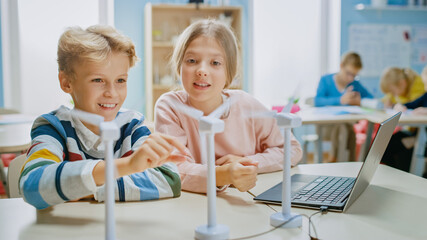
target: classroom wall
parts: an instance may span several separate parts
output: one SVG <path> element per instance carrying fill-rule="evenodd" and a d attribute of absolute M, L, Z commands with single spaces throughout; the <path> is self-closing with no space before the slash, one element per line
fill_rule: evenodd
<path fill-rule="evenodd" d="M 1 25 L 2 21 L 0 16 L 0 108 L 4 107 L 4 102 L 3 79 L 3 64 L 2 55 L 3 57 L 2 50 L 2 36 Z M 2 5 L 0 0 L 0 14 L 1 12 L 1 5 Z"/>
<path fill-rule="evenodd" d="M 407 24 L 413 26 L 419 24 L 427 24 L 427 11 L 402 11 L 398 10 L 388 11 L 384 10 L 378 11 L 357 11 L 355 7 L 358 4 L 370 4 L 371 0 L 346 0 L 341 2 L 341 12 L 342 10 L 341 19 L 341 54 L 342 54 L 350 50 L 349 47 L 349 26 L 352 24 L 365 24 L 369 23 L 374 24 Z M 382 97 L 383 95 L 379 87 L 379 76 L 377 77 L 361 77 L 360 81 L 365 86 L 377 97 Z M 423 67 L 423 65 L 411 63 L 410 67 L 420 73 Z M 406 66 L 398 66 L 401 67 L 408 67 Z M 363 55 L 362 60 L 363 62 Z"/>
<path fill-rule="evenodd" d="M 128 95 L 124 105 L 125 108 L 133 109 L 145 113 L 145 82 L 144 49 L 144 7 L 149 2 L 156 4 L 162 3 L 165 4 L 184 4 L 188 3 L 188 0 L 154 0 L 150 1 L 146 0 L 115 0 L 114 5 L 114 9 L 115 27 L 120 31 L 131 38 L 135 42 L 137 55 L 142 60 L 130 71 L 128 83 Z M 230 0 L 228 5 L 237 6 L 242 6 L 243 10 L 242 21 L 242 39 L 248 39 L 248 7 L 249 1 L 245 0 Z M 247 42 L 243 42 L 244 70 L 245 68 L 243 85 L 245 90 L 248 88 L 248 75 L 247 71 L 248 67 L 248 61 L 245 57 L 248 52 Z M 211 1 L 206 2 L 215 5 L 220 1 Z"/>
<path fill-rule="evenodd" d="M 8 10 L 12 11 L 13 17 L 8 19 L 8 26 L 13 29 L 13 36 L 8 36 L 11 45 L 7 55 L 4 50 L 3 59 L 8 59 L 8 74 L 3 83 L 5 87 L 3 92 L 5 97 L 5 107 L 10 107 L 18 110 L 24 113 L 36 115 L 52 111 L 62 105 L 66 105 L 71 106 L 71 97 L 60 89 L 58 78 L 57 53 L 57 44 L 60 36 L 66 28 L 70 26 L 78 26 L 85 28 L 91 25 L 98 23 L 99 11 L 99 1 L 93 0 L 89 1 L 85 0 L 40 0 L 36 1 L 30 0 L 21 0 L 17 2 L 13 0 L 8 0 L 9 3 L 14 3 L 13 8 Z M 9 55 L 14 55 L 12 59 Z"/>
<path fill-rule="evenodd" d="M 254 21 L 253 31 L 254 41 L 253 52 L 254 50 L 254 67 L 253 90 L 254 96 L 264 104 L 268 106 L 277 105 L 285 105 L 290 97 L 294 94 L 299 83 L 300 85 L 296 93 L 298 97 L 304 98 L 314 96 L 321 73 L 321 23 L 320 18 L 322 1 L 305 0 L 297 1 L 288 1 L 266 0 L 263 1 L 253 1 Z"/>

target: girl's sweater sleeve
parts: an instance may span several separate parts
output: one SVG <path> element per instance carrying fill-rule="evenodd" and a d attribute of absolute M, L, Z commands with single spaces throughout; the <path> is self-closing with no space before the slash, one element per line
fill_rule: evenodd
<path fill-rule="evenodd" d="M 188 137 L 183 128 L 182 124 L 186 125 L 186 123 L 182 123 L 176 112 L 172 108 L 172 101 L 168 95 L 163 95 L 157 102 L 155 108 L 155 131 L 176 137 L 184 146 L 188 146 L 188 140 L 191 138 L 198 139 L 198 135 L 195 133 Z M 185 162 L 179 163 L 177 164 L 181 178 L 182 189 L 189 191 L 202 193 L 206 192 L 206 186 L 207 166 L 195 162 L 194 158 L 191 154 L 190 150 L 186 147 L 186 151 L 189 157 L 187 157 Z"/>
<path fill-rule="evenodd" d="M 258 168 L 258 172 L 262 173 L 275 171 L 283 169 L 284 152 L 284 138 L 277 125 L 276 119 L 262 118 L 253 118 L 256 138 L 256 149 L 257 155 L 245 156 L 259 162 Z M 291 133 L 291 149 L 285 149 L 287 151 L 291 151 L 291 165 L 294 166 L 298 164 L 302 157 L 302 152 L 300 144 Z M 246 104 L 241 108 L 252 108 L 253 111 L 258 112 L 264 112 L 269 110 L 267 108 L 254 98 L 251 97 L 245 100 Z M 242 120 L 237 122 L 243 122 L 243 118 Z"/>

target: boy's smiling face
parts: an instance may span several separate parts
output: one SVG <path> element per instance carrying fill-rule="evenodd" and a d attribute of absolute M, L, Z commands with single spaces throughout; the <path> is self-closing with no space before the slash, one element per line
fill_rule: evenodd
<path fill-rule="evenodd" d="M 60 84 L 64 92 L 69 93 L 72 97 L 74 102 L 75 108 L 91 113 L 99 115 L 104 117 L 105 121 L 109 121 L 114 120 L 127 95 L 127 82 L 129 66 L 129 58 L 126 54 L 122 53 L 113 52 L 107 59 L 101 62 L 79 61 L 73 66 L 75 78 L 68 76 L 63 72 L 59 73 Z"/>

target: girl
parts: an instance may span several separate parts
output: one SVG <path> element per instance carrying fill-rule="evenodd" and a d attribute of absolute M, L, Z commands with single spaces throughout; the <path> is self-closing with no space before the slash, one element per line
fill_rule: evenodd
<path fill-rule="evenodd" d="M 416 129 L 404 129 L 393 134 L 381 161 L 382 163 L 396 168 L 405 171 L 409 172 L 415 142 L 415 138 L 417 131 Z M 404 112 L 408 109 L 413 109 L 411 114 L 418 115 L 423 115 L 427 114 L 427 93 L 425 93 L 413 101 L 404 103 L 405 104 L 398 103 L 394 105 L 394 110 Z M 422 81 L 425 88 L 424 90 L 427 91 L 427 67 L 425 67 L 421 75 Z M 394 71 L 396 71 L 398 74 L 404 72 L 402 69 L 394 68 L 395 70 L 389 70 L 389 75 Z M 409 74 L 413 75 L 412 70 L 409 70 Z M 425 131 L 422 127 L 420 131 Z M 414 75 L 416 80 L 418 78 Z M 427 154 L 426 147 L 425 154 Z M 423 175 L 426 177 L 426 174 Z"/>
<path fill-rule="evenodd" d="M 419 75 L 411 69 L 407 68 L 402 68 L 392 67 L 385 70 L 382 76 L 380 81 L 380 85 L 382 92 L 387 95 L 384 98 L 384 107 L 391 107 L 397 103 L 404 104 L 412 101 L 416 99 L 421 96 L 424 92 L 424 85 Z"/>
<path fill-rule="evenodd" d="M 216 182 L 219 191 L 232 184 L 241 191 L 246 191 L 255 186 L 257 173 L 276 171 L 282 169 L 283 157 L 283 138 L 274 119 L 257 119 L 245 117 L 249 111 L 259 112 L 268 111 L 263 105 L 248 94 L 240 90 L 227 90 L 236 75 L 239 55 L 236 38 L 229 28 L 216 20 L 202 20 L 189 25 L 180 36 L 175 47 L 171 61 L 174 71 L 181 79 L 184 91 L 169 92 L 161 96 L 155 105 L 155 130 L 163 133 L 167 133 L 177 137 L 187 148 L 189 156 L 185 162 L 178 164 L 183 190 L 206 193 L 206 186 L 207 166 L 201 163 L 200 148 L 200 141 L 198 131 L 198 122 L 184 114 L 174 110 L 172 106 L 178 102 L 203 111 L 204 115 L 208 115 L 221 105 L 225 101 L 232 103 L 220 118 L 225 122 L 225 131 L 215 135 L 216 175 Z M 292 137 L 292 148 L 287 150 L 292 152 L 292 165 L 296 165 L 300 161 L 302 154 L 300 144 Z"/>

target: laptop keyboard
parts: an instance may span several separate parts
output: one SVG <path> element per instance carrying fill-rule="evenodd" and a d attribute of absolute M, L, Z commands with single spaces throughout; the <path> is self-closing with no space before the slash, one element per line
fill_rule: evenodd
<path fill-rule="evenodd" d="M 340 199 L 348 194 L 352 188 L 356 178 L 337 177 L 332 177 L 320 176 L 309 184 L 303 189 L 298 192 L 292 197 L 292 201 L 305 202 L 309 202 L 323 204 L 337 204 Z"/>

